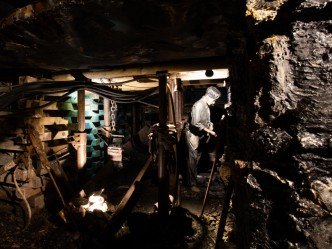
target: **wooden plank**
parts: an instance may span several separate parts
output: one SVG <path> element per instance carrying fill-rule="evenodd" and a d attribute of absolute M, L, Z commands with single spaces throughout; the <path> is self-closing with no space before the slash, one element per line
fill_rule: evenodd
<path fill-rule="evenodd" d="M 57 103 L 53 103 L 43 108 L 43 110 L 58 110 Z M 43 101 L 41 101 L 45 104 L 49 102 Z M 41 103 L 40 103 L 41 105 L 43 104 Z"/>
<path fill-rule="evenodd" d="M 11 86 L 0 86 L 0 92 L 2 93 L 6 92 L 10 92 L 11 90 Z"/>
<path fill-rule="evenodd" d="M 58 125 L 62 124 L 67 125 L 69 123 L 68 120 L 64 119 L 65 118 L 55 117 L 42 117 L 37 120 L 37 123 L 40 125 L 54 125 L 54 124 Z"/>
<path fill-rule="evenodd" d="M 68 149 L 69 145 L 67 144 L 61 144 L 63 145 L 49 146 L 48 147 L 49 149 L 53 149 L 51 150 L 55 153 L 59 151 L 63 151 L 64 149 Z"/>
<path fill-rule="evenodd" d="M 54 133 L 55 132 L 44 132 L 44 133 L 40 135 L 40 140 L 44 142 L 46 141 L 62 139 L 67 139 L 70 133 L 70 131 L 66 130 L 61 130 L 63 131 L 58 131 Z"/>
<path fill-rule="evenodd" d="M 54 109 L 55 110 L 46 108 L 44 109 L 43 109 L 45 113 L 47 113 L 53 116 L 53 117 L 55 116 L 59 117 L 60 114 L 62 116 L 60 117 L 66 118 L 77 117 L 77 110 L 72 110 Z M 98 113 L 91 111 L 85 111 L 85 116 L 91 118 L 91 117 L 95 117 L 99 118 L 100 115 Z"/>
<path fill-rule="evenodd" d="M 66 206 L 66 205 L 65 201 L 57 184 L 50 169 L 52 169 L 57 176 L 61 179 L 62 179 L 66 186 L 67 190 L 70 190 L 69 180 L 62 167 L 55 164 L 53 164 L 49 161 L 47 156 L 44 150 L 43 149 L 42 143 L 39 138 L 39 134 L 34 130 L 32 128 L 28 128 L 28 133 L 31 143 L 35 150 L 42 164 L 47 171 L 54 185 L 63 205 Z"/>
<path fill-rule="evenodd" d="M 19 161 L 23 158 L 23 155 L 20 155 L 20 156 L 10 161 L 4 165 L 0 167 L 0 175 L 1 175 L 7 171 L 15 167 Z"/>
<path fill-rule="evenodd" d="M 70 123 L 67 125 L 68 130 L 73 131 L 77 131 L 78 127 L 78 124 L 76 123 L 72 123 L 68 122 Z"/>
<path fill-rule="evenodd" d="M 46 96 L 59 96 L 60 97 L 67 93 L 65 90 L 64 92 L 54 93 L 43 94 Z"/>
<path fill-rule="evenodd" d="M 34 130 L 33 129 L 29 129 L 28 132 L 32 145 L 34 148 L 43 166 L 49 169 L 53 169 L 56 174 L 57 175 L 61 175 L 61 172 L 51 164 L 45 152 L 44 152 L 42 143 L 39 138 L 39 134 Z"/>
<path fill-rule="evenodd" d="M 35 100 L 29 100 L 31 99 L 27 100 L 26 101 L 26 107 L 29 108 L 39 106 L 39 101 Z"/>
<path fill-rule="evenodd" d="M 12 161 L 13 160 L 13 156 L 11 155 L 8 154 L 10 153 L 2 153 L 0 156 L 0 168 L 3 164 L 4 165 Z"/>
<path fill-rule="evenodd" d="M 62 117 L 66 119 L 69 118 L 73 117 L 77 117 L 77 111 L 75 110 L 49 110 L 43 109 L 43 112 L 49 116 L 56 117 Z"/>
<path fill-rule="evenodd" d="M 43 108 L 45 110 L 74 110 L 73 104 L 69 102 L 56 102 L 54 103 L 53 103 Z M 47 101 L 40 101 L 39 105 L 44 105 L 50 103 Z"/>
<path fill-rule="evenodd" d="M 15 145 L 14 142 L 15 141 L 9 140 L 5 140 L 0 143 L 0 150 L 11 151 L 16 152 L 20 152 L 24 150 L 23 146 L 19 145 Z"/>

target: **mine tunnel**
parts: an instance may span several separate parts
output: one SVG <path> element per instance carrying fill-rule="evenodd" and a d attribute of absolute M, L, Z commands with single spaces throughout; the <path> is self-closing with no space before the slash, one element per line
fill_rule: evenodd
<path fill-rule="evenodd" d="M 230 0 L 180 1 L 164 0 L 118 1 L 96 0 L 0 0 L 0 248 L 323 248 L 332 248 L 332 162 L 331 158 L 332 136 L 331 86 L 332 2 L 328 0 Z"/>

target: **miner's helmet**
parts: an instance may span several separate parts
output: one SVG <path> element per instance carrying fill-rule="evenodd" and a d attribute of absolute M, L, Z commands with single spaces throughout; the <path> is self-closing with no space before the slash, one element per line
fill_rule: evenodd
<path fill-rule="evenodd" d="M 213 86 L 209 86 L 211 87 L 208 87 L 206 91 L 206 95 L 215 100 L 217 100 L 219 98 L 221 94 L 219 90 L 215 87 Z"/>

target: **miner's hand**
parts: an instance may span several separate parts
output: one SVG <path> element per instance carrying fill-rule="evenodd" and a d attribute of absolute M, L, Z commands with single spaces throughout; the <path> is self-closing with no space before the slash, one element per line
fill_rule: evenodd
<path fill-rule="evenodd" d="M 217 137 L 217 134 L 213 131 L 212 130 L 209 132 L 212 136 Z"/>

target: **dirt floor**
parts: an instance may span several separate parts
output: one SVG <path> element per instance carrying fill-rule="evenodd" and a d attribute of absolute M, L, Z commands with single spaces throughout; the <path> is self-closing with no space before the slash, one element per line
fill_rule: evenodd
<path fill-rule="evenodd" d="M 199 220 L 206 184 L 207 186 L 208 174 L 199 174 L 200 193 L 195 193 L 183 187 L 181 191 L 181 208 L 176 210 L 171 216 L 170 221 L 161 226 L 156 218 L 154 205 L 157 200 L 157 186 L 153 180 L 145 179 L 142 183 L 142 190 L 139 199 L 131 213 L 114 238 L 108 240 L 100 241 L 102 234 L 98 229 L 107 223 L 101 216 L 95 215 L 87 216 L 84 223 L 78 225 L 87 227 L 78 231 L 71 226 L 66 225 L 57 214 L 51 213 L 45 209 L 34 212 L 29 226 L 22 231 L 26 220 L 25 211 L 20 205 L 0 200 L 0 248 L 46 248 L 50 249 L 61 248 L 109 248 L 112 242 L 112 248 L 197 248 L 210 249 L 215 248 L 215 244 L 225 190 L 224 185 L 217 176 L 212 183 L 211 189 L 203 217 Z M 105 198 L 116 207 L 129 186 L 131 181 L 130 177 L 126 177 L 127 183 L 123 181 L 113 182 L 104 193 Z M 226 230 L 224 234 L 225 248 L 232 248 L 234 223 L 234 217 L 231 211 L 227 218 Z M 171 247 L 172 239 L 180 233 L 185 237 L 185 243 L 175 243 Z M 193 229 L 184 228 L 177 231 L 187 220 Z M 179 223 L 182 218 L 183 222 Z"/>

